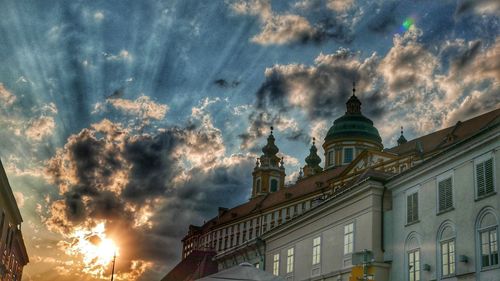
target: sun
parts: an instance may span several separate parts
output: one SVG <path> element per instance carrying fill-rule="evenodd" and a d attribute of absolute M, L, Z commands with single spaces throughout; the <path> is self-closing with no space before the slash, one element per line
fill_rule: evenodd
<path fill-rule="evenodd" d="M 94 269 L 99 268 L 103 269 L 110 265 L 115 255 L 119 256 L 119 249 L 114 241 L 110 238 L 106 236 L 104 223 L 100 223 L 90 230 L 79 229 L 74 232 L 74 240 L 70 248 L 73 255 L 81 255 L 83 262 L 87 268 L 91 268 Z"/>

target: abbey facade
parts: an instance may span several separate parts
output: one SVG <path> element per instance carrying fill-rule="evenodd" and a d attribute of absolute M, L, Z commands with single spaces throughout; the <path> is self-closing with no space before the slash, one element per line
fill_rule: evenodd
<path fill-rule="evenodd" d="M 498 191 L 500 159 L 500 109 L 499 109 L 410 141 L 406 140 L 402 133 L 395 147 L 384 149 L 379 133 L 372 121 L 362 114 L 360 100 L 353 94 L 347 102 L 345 114 L 335 120 L 324 139 L 324 166 L 314 141 L 296 184 L 289 186 L 284 185 L 286 172 L 272 131 L 253 170 L 252 194 L 249 201 L 230 209 L 219 207 L 218 215 L 201 226 L 191 226 L 183 241 L 182 262 L 172 271 L 178 270 L 190 256 L 209 254 L 209 260 L 221 270 L 245 262 L 289 280 L 404 280 L 409 281 L 432 280 L 499 280 L 498 242 L 500 215 L 500 195 Z M 200 273 L 200 262 L 191 271 Z"/>

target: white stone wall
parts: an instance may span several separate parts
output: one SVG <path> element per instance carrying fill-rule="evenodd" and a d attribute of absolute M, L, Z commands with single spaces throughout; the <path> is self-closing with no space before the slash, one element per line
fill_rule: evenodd
<path fill-rule="evenodd" d="M 430 271 L 421 271 L 421 280 L 440 280 L 440 266 L 439 237 L 438 232 L 442 223 L 448 223 L 455 228 L 456 238 L 456 276 L 445 280 L 467 280 L 496 281 L 500 280 L 500 267 L 485 271 L 481 271 L 478 259 L 479 254 L 477 236 L 475 228 L 478 215 L 485 207 L 491 208 L 498 219 L 500 218 L 500 155 L 498 133 L 490 132 L 469 143 L 450 151 L 442 156 L 423 164 L 425 168 L 419 172 L 411 173 L 395 181 L 400 182 L 395 185 L 388 184 L 393 196 L 393 210 L 386 214 L 386 225 L 391 225 L 392 244 L 387 247 L 388 251 L 385 255 L 387 260 L 392 260 L 391 275 L 391 280 L 408 280 L 407 267 L 408 269 L 407 253 L 405 247 L 409 236 L 416 237 L 420 245 L 421 263 L 430 265 Z M 494 173 L 496 193 L 477 201 L 475 194 L 474 165 L 474 159 L 486 154 L 494 155 Z M 453 180 L 453 199 L 454 209 L 444 213 L 438 213 L 437 190 L 437 179 L 450 172 Z M 410 189 L 418 189 L 419 222 L 410 225 L 406 224 L 406 195 Z M 458 261 L 460 255 L 468 256 L 468 262 L 462 262 Z"/>
<path fill-rule="evenodd" d="M 319 206 L 303 219 L 295 223 L 291 221 L 289 226 L 279 230 L 270 237 L 265 237 L 266 247 L 265 270 L 273 273 L 273 257 L 276 253 L 280 253 L 280 275 L 289 280 L 347 280 L 352 267 L 351 262 L 352 254 L 344 255 L 344 226 L 350 223 L 354 223 L 354 246 L 353 253 L 365 249 L 374 251 L 377 261 L 381 261 L 382 257 L 380 246 L 380 200 L 382 192 L 381 184 L 370 182 L 358 187 L 349 194 L 350 199 L 343 199 L 327 202 L 323 206 Z M 312 265 L 313 241 L 315 237 L 321 237 L 321 263 L 317 266 Z M 287 259 L 287 250 L 294 246 L 294 272 L 289 274 L 286 273 Z M 387 267 L 382 265 L 378 272 L 377 280 L 387 280 Z"/>

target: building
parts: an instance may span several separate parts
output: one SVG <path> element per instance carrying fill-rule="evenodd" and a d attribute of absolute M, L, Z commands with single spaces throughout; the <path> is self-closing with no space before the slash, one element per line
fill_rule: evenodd
<path fill-rule="evenodd" d="M 29 261 L 22 234 L 21 229 L 22 218 L 2 164 L 0 160 L 0 251 L 1 255 L 0 272 L 0 280 L 5 281 L 14 281 L 21 280 L 22 276 L 23 268 Z"/>
<path fill-rule="evenodd" d="M 325 164 L 322 168 L 314 139 L 298 181 L 289 187 L 284 185 L 285 170 L 284 159 L 278 157 L 279 150 L 272 130 L 253 171 L 252 195 L 249 201 L 230 209 L 220 207 L 218 215 L 201 226 L 191 226 L 183 241 L 183 260 L 199 249 L 209 249 L 217 253 L 213 258 L 220 270 L 245 262 L 290 280 L 356 280 L 364 274 L 375 280 L 438 280 L 443 276 L 454 278 L 449 280 L 493 280 L 500 275 L 498 264 L 498 242 L 499 196 L 496 192 L 498 178 L 498 161 L 500 109 L 408 142 L 402 132 L 396 147 L 384 149 L 378 131 L 371 120 L 362 114 L 360 100 L 353 94 L 347 102 L 345 114 L 336 119 L 324 139 Z M 468 203 L 471 208 L 453 208 L 460 202 Z M 458 241 L 459 235 L 463 250 L 448 241 Z M 438 204 L 445 204 L 444 210 L 435 211 Z M 452 170 L 451 188 L 448 178 Z M 467 235 L 460 236 L 459 231 L 466 231 Z M 448 247 L 443 255 L 441 247 Z M 444 190 L 442 195 L 435 190 Z"/>
<path fill-rule="evenodd" d="M 385 212 L 391 239 L 390 247 L 386 253 L 386 260 L 392 261 L 391 276 L 406 276 L 406 280 L 474 280 L 489 281 L 500 280 L 500 269 L 498 259 L 498 244 L 500 216 L 500 196 L 498 192 L 500 156 L 499 125 L 499 109 L 480 116 L 397 147 L 392 151 L 401 153 L 411 147 L 419 140 L 424 144 L 423 152 L 437 150 L 432 157 L 411 169 L 399 174 L 386 183 L 387 190 L 392 194 L 392 211 Z"/>

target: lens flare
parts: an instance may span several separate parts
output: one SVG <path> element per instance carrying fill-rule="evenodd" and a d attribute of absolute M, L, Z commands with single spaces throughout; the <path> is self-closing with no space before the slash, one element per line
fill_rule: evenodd
<path fill-rule="evenodd" d="M 413 17 L 407 17 L 403 22 L 400 28 L 401 32 L 403 32 L 407 31 L 413 27 L 415 23 L 415 18 Z"/>

